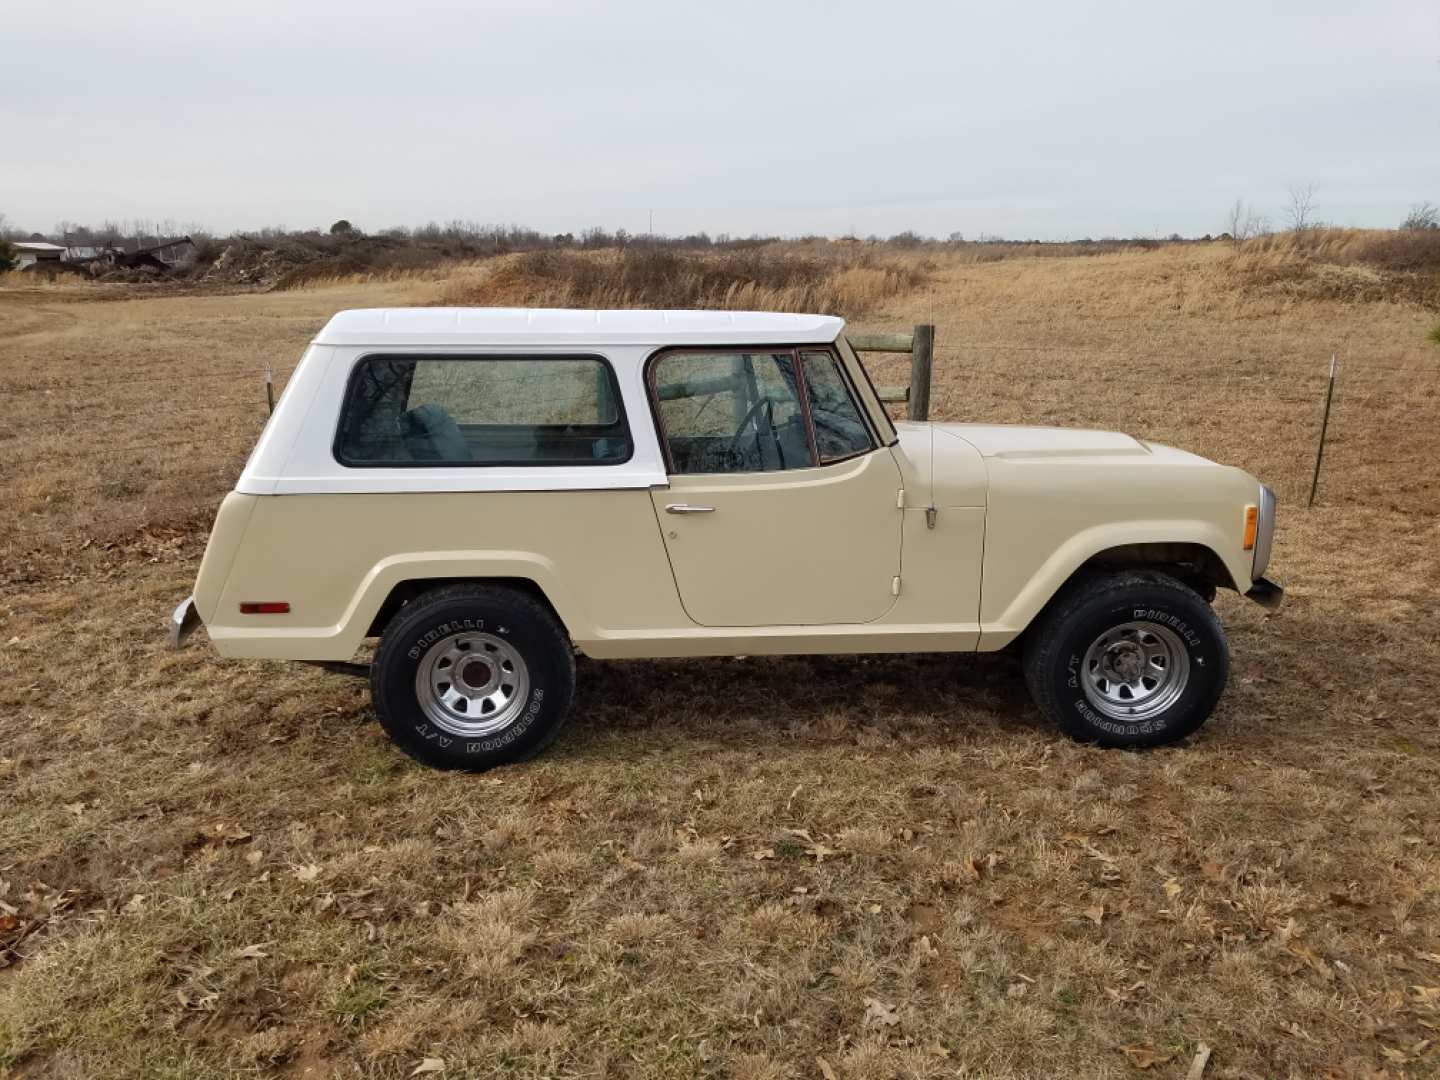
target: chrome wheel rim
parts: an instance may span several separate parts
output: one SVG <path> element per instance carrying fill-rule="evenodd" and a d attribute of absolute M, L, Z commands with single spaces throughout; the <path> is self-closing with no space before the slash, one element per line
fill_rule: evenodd
<path fill-rule="evenodd" d="M 428 718 L 440 729 L 455 736 L 472 737 L 490 735 L 510 725 L 523 710 L 529 691 L 528 669 L 520 653 L 504 640 L 488 633 L 460 632 L 437 641 L 424 656 L 417 671 L 415 687 L 419 703 Z"/>
<path fill-rule="evenodd" d="M 1150 719 L 1172 707 L 1185 691 L 1189 679 L 1190 661 L 1184 642 L 1176 632 L 1165 626 L 1145 620 L 1120 624 L 1105 631 L 1088 647 L 1082 662 L 1081 679 L 1085 697 L 1092 707 L 1111 719 L 1134 722 Z"/>

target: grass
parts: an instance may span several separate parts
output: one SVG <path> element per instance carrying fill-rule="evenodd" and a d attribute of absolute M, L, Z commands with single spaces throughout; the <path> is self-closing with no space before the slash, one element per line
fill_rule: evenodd
<path fill-rule="evenodd" d="M 922 258 L 896 259 L 845 250 L 822 257 L 794 250 L 800 245 L 781 245 L 775 250 L 765 248 L 718 254 L 686 252 L 662 248 L 631 247 L 619 251 L 583 252 L 553 250 L 530 252 L 482 265 L 473 276 L 458 276 L 443 293 L 446 302 L 461 305 L 496 306 L 523 305 L 602 308 L 641 307 L 842 312 L 859 315 L 922 283 L 930 260 Z"/>
<path fill-rule="evenodd" d="M 1247 467 L 1278 486 L 1283 504 L 1274 568 L 1290 596 L 1274 616 L 1229 594 L 1217 601 L 1236 655 L 1230 690 L 1203 735 L 1184 746 L 1145 754 L 1105 753 L 1060 739 L 1030 707 L 1011 655 L 582 663 L 573 725 L 544 759 L 481 777 L 429 773 L 391 749 L 372 720 L 363 684 L 295 665 L 218 661 L 202 643 L 176 655 L 161 648 L 162 618 L 191 584 L 211 515 L 264 419 L 262 365 L 284 376 L 319 323 L 340 306 L 436 302 L 480 273 L 323 285 L 263 294 L 166 296 L 59 288 L 0 292 L 4 531 L 0 664 L 0 1077 L 408 1076 L 424 1059 L 443 1059 L 447 1076 L 863 1077 L 1184 1075 L 1200 1041 L 1215 1049 L 1205 1077 L 1434 1075 L 1440 1007 L 1440 709 L 1440 491 L 1434 475 L 1440 396 L 1424 306 L 1248 285 L 1226 245 L 990 261 L 917 252 L 915 285 L 866 301 L 865 331 L 937 323 L 936 417 L 1116 426 Z M 1330 352 L 1342 365 L 1318 507 L 1303 510 Z M 877 382 L 903 382 L 903 360 L 876 356 Z"/>

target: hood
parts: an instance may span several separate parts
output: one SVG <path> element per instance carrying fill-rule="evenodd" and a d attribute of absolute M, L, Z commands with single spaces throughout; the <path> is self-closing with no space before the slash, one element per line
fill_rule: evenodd
<path fill-rule="evenodd" d="M 1045 458 L 1148 457 L 1154 452 L 1150 445 L 1123 433 L 1082 429 L 953 423 L 934 423 L 936 434 L 942 433 L 967 442 L 986 458 Z"/>

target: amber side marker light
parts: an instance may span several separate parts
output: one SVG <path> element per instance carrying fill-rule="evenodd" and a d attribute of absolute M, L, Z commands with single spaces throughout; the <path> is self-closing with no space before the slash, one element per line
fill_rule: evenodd
<path fill-rule="evenodd" d="M 271 601 L 263 602 L 240 602 L 239 607 L 241 614 L 281 614 L 290 612 L 290 606 L 289 602 Z"/>
<path fill-rule="evenodd" d="M 1246 551 L 1252 551 L 1255 547 L 1258 528 L 1258 506 L 1250 505 L 1245 508 L 1245 518 L 1242 549 Z"/>

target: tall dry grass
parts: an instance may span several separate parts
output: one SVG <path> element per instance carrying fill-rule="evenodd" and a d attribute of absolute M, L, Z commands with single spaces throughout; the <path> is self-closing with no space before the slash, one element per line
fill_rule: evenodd
<path fill-rule="evenodd" d="M 1415 230 L 1324 229 L 1257 237 L 1238 246 L 1228 268 L 1239 288 L 1309 298 L 1364 302 L 1409 302 L 1440 310 L 1440 232 Z"/>
<path fill-rule="evenodd" d="M 456 278 L 443 292 L 443 302 L 461 306 L 543 306 L 593 308 L 703 308 L 708 309 L 802 311 L 854 315 L 867 312 L 924 282 L 931 262 L 919 256 L 880 258 L 868 253 L 846 253 L 824 258 L 775 247 L 716 254 L 634 247 L 601 252 L 535 251 L 505 258 Z"/>

